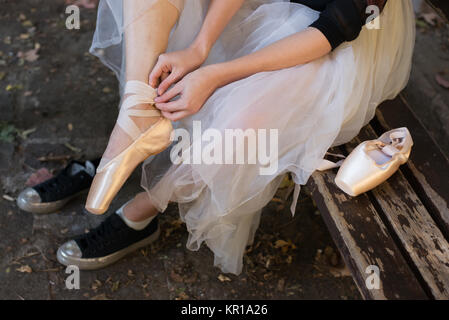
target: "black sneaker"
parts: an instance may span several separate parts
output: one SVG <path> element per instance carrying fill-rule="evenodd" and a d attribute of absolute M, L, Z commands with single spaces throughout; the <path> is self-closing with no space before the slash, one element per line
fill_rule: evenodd
<path fill-rule="evenodd" d="M 33 213 L 46 214 L 59 210 L 68 202 L 75 197 L 89 188 L 92 182 L 97 167 L 99 163 L 99 159 L 92 161 L 86 161 L 84 164 L 77 161 L 73 161 L 56 176 L 33 187 L 27 188 L 20 193 L 17 199 L 17 204 L 22 210 Z"/>
<path fill-rule="evenodd" d="M 105 267 L 115 262 L 130 253 L 155 241 L 159 237 L 160 231 L 157 218 L 156 216 L 143 230 L 138 231 L 128 227 L 118 214 L 113 213 L 96 228 L 62 245 L 57 252 L 57 258 L 60 263 L 67 266 L 72 265 L 76 265 L 82 270 L 93 270 Z"/>

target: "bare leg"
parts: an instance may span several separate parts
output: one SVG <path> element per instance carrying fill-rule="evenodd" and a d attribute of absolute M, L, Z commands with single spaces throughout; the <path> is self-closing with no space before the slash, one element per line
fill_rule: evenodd
<path fill-rule="evenodd" d="M 124 16 L 126 28 L 125 33 L 126 51 L 125 49 L 126 63 L 126 81 L 133 80 L 137 80 L 148 83 L 149 79 L 149 75 L 157 60 L 159 55 L 166 50 L 170 33 L 179 16 L 179 12 L 176 7 L 166 0 L 159 0 L 154 3 L 152 7 L 142 14 L 142 10 L 145 0 L 135 0 L 131 1 L 124 1 Z M 116 156 L 125 149 L 133 142 L 132 138 L 127 135 L 120 126 L 116 124 L 111 135 L 109 142 L 104 154 L 100 167 Z M 132 117 L 132 119 L 143 133 L 145 131 L 158 121 L 158 117 Z M 153 105 L 143 104 L 133 107 L 133 109 L 156 109 Z"/>
<path fill-rule="evenodd" d="M 135 22 L 129 24 L 125 33 L 126 47 L 126 81 L 133 80 L 137 80 L 148 83 L 149 75 L 157 60 L 158 56 L 166 50 L 167 45 L 170 32 L 179 17 L 179 11 L 171 4 L 165 0 L 158 0 L 154 6 Z M 125 217 L 132 221 L 141 221 L 157 214 L 157 210 L 151 203 L 146 193 L 144 192 L 138 194 L 124 209 L 124 213 Z M 112 157 L 125 148 L 131 143 L 130 139 L 117 124 L 111 136 L 110 142 L 106 150 L 105 154 L 112 153 Z M 140 14 L 139 9 L 141 0 L 124 1 L 125 21 L 129 21 Z M 138 127 L 143 131 L 150 127 L 157 121 L 157 118 L 133 118 Z M 153 106 L 147 105 L 140 105 L 135 108 L 154 108 Z"/>
<path fill-rule="evenodd" d="M 158 214 L 157 210 L 150 201 L 146 192 L 143 192 L 136 195 L 134 199 L 126 205 L 123 212 L 126 218 L 132 221 L 142 221 L 151 217 Z"/>

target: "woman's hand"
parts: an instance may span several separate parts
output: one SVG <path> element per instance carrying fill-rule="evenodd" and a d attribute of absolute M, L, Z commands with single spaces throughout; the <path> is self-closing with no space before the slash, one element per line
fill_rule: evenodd
<path fill-rule="evenodd" d="M 185 75 L 201 66 L 207 57 L 207 50 L 197 47 L 192 46 L 188 48 L 180 51 L 161 54 L 158 59 L 158 60 L 149 77 L 149 83 L 152 87 L 156 88 L 160 80 L 162 80 L 158 87 L 158 94 L 161 95 L 173 84 L 179 80 Z"/>
<path fill-rule="evenodd" d="M 206 101 L 219 86 L 219 79 L 217 69 L 212 65 L 195 70 L 187 75 L 173 87 L 165 93 L 155 99 L 156 107 L 162 111 L 163 116 L 172 121 L 177 121 L 181 119 L 194 114 L 199 111 Z M 169 100 L 179 95 L 179 99 L 170 102 Z"/>

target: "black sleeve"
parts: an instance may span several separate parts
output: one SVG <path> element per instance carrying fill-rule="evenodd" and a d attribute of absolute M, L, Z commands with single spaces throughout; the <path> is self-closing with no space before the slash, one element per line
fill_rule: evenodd
<path fill-rule="evenodd" d="M 366 8 L 370 3 L 379 5 L 380 9 L 383 9 L 386 1 L 349 0 L 335 0 L 328 3 L 325 9 L 321 12 L 320 16 L 311 26 L 321 31 L 325 35 L 334 50 L 336 48 L 345 41 L 351 41 L 357 38 L 369 15 L 366 12 Z"/>

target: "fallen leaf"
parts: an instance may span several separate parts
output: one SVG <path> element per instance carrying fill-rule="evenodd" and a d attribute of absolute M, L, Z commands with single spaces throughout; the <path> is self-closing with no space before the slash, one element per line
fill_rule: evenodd
<path fill-rule="evenodd" d="M 65 146 L 69 149 L 74 152 L 79 153 L 83 150 L 82 149 L 75 147 L 68 143 L 65 143 L 64 146 Z"/>
<path fill-rule="evenodd" d="M 28 28 L 28 27 L 32 27 L 33 25 L 33 24 L 31 20 L 27 20 L 22 22 L 22 26 Z"/>
<path fill-rule="evenodd" d="M 111 287 L 111 291 L 114 292 L 118 290 L 119 289 L 120 281 L 117 281 L 113 283 Z"/>
<path fill-rule="evenodd" d="M 222 274 L 221 273 L 218 277 L 218 280 L 221 282 L 228 282 L 232 281 L 230 278 Z"/>
<path fill-rule="evenodd" d="M 22 265 L 22 266 L 16 269 L 16 271 L 23 273 L 32 273 L 32 270 L 30 266 L 26 265 Z"/>
<path fill-rule="evenodd" d="M 428 26 L 425 22 L 420 20 L 416 20 L 416 26 L 420 28 L 427 28 Z"/>
<path fill-rule="evenodd" d="M 23 86 L 21 84 L 17 84 L 13 85 L 12 84 L 8 84 L 5 89 L 7 90 L 5 91 L 21 90 L 23 89 Z"/>
<path fill-rule="evenodd" d="M 15 138 L 15 135 L 18 131 L 16 127 L 15 129 L 15 126 L 11 124 L 5 123 L 0 122 L 0 141 L 9 142 L 9 143 L 13 142 Z"/>
<path fill-rule="evenodd" d="M 92 290 L 96 291 L 102 286 L 102 282 L 97 279 L 92 283 L 91 288 Z"/>
<path fill-rule="evenodd" d="M 277 240 L 275 243 L 275 248 L 281 248 L 289 245 L 290 244 L 286 241 L 282 240 Z"/>
<path fill-rule="evenodd" d="M 14 201 L 16 200 L 12 197 L 8 195 L 4 194 L 3 197 L 5 200 L 13 202 Z"/>
<path fill-rule="evenodd" d="M 24 53 L 24 59 L 29 62 L 33 62 L 37 60 L 39 57 L 39 55 L 37 53 L 39 49 L 35 48 L 36 49 L 32 49 Z"/>
<path fill-rule="evenodd" d="M 288 174 L 285 174 L 283 179 L 279 187 L 279 189 L 286 188 L 291 186 L 294 185 L 294 182 L 293 182 Z"/>
<path fill-rule="evenodd" d="M 170 278 L 174 281 L 177 282 L 183 282 L 183 280 L 182 276 L 177 273 L 176 272 L 172 270 L 170 274 Z"/>
<path fill-rule="evenodd" d="M 283 278 L 279 280 L 277 284 L 277 290 L 280 292 L 284 291 L 285 283 L 285 278 L 284 280 Z"/>
<path fill-rule="evenodd" d="M 435 26 L 439 20 L 439 16 L 436 13 L 432 12 L 428 12 L 430 13 L 425 13 L 421 14 L 422 19 L 427 23 L 432 26 Z"/>
<path fill-rule="evenodd" d="M 38 170 L 32 174 L 31 175 L 26 182 L 26 186 L 31 187 L 41 183 L 52 178 L 53 176 L 48 169 L 44 167 Z"/>
<path fill-rule="evenodd" d="M 438 73 L 435 75 L 435 79 L 438 84 L 442 87 L 446 89 L 449 89 L 449 81 L 443 77 L 442 73 Z"/>
<path fill-rule="evenodd" d="M 189 299 L 189 296 L 184 292 L 180 292 L 177 298 L 175 299 L 178 300 L 185 300 Z"/>
<path fill-rule="evenodd" d="M 25 130 L 19 132 L 19 136 L 24 140 L 26 140 L 30 134 L 31 134 L 37 130 L 36 128 L 33 128 Z"/>

